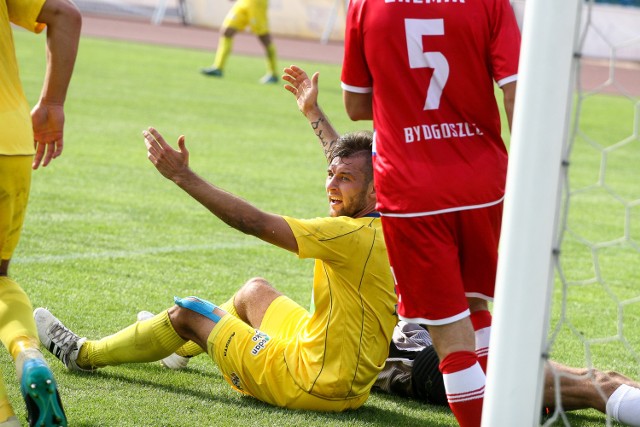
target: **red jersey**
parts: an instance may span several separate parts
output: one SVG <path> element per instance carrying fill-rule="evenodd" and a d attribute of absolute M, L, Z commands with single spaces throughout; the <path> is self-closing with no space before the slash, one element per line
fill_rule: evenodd
<path fill-rule="evenodd" d="M 497 203 L 503 198 L 507 165 L 507 150 L 502 140 L 499 112 L 494 93 L 494 81 L 502 85 L 516 80 L 520 43 L 520 32 L 509 0 L 351 0 L 348 13 L 341 87 L 346 91 L 361 93 L 373 92 L 374 150 L 374 163 L 379 211 L 386 214 L 423 215 L 485 206 Z"/>

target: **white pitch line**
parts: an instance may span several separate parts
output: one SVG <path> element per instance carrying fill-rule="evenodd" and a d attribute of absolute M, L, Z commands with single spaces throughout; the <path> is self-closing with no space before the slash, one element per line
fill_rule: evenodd
<path fill-rule="evenodd" d="M 191 245 L 148 248 L 130 251 L 115 251 L 82 253 L 78 253 L 62 255 L 38 255 L 22 257 L 16 257 L 12 259 L 11 264 L 17 264 L 55 263 L 83 259 L 102 259 L 125 258 L 167 253 L 173 253 L 190 252 L 204 250 L 215 250 L 238 249 L 253 247 L 264 244 L 262 241 L 249 241 L 247 242 L 228 243 L 216 244 Z"/>

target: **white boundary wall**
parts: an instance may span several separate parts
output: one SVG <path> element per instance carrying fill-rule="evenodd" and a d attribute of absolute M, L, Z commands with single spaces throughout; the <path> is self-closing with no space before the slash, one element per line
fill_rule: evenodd
<path fill-rule="evenodd" d="M 327 40 L 340 41 L 344 38 L 347 0 L 270 0 L 269 8 L 270 31 L 275 35 L 319 39 L 323 38 Z M 232 7 L 233 2 L 222 0 L 187 0 L 191 23 L 194 25 L 219 28 L 228 10 Z"/>
<path fill-rule="evenodd" d="M 348 0 L 270 0 L 269 16 L 272 33 L 276 35 L 342 41 L 344 34 L 345 11 Z M 594 4 L 591 13 L 591 27 L 597 29 L 588 31 L 582 50 L 584 57 L 611 58 L 611 46 L 607 43 L 617 46 L 615 55 L 619 60 L 640 61 L 640 40 L 638 40 L 638 28 L 640 28 L 640 8 L 605 4 Z M 233 3 L 225 0 L 187 0 L 191 22 L 195 25 L 218 28 Z M 526 0 L 511 0 L 519 23 L 522 28 L 523 18 Z M 583 16 L 581 22 L 587 22 L 587 17 Z"/>
<path fill-rule="evenodd" d="M 349 0 L 270 0 L 269 11 L 270 26 L 273 35 L 301 38 L 318 39 L 324 41 L 342 41 L 344 37 L 346 6 Z M 640 7 L 621 6 L 606 4 L 594 4 L 591 16 L 591 26 L 597 30 L 590 30 L 586 37 L 582 52 L 586 57 L 610 58 L 611 45 L 617 46 L 615 56 L 618 60 L 635 61 L 640 62 L 640 40 L 638 40 L 638 28 L 640 28 Z M 151 18 L 153 23 L 160 23 L 164 19 L 175 19 L 181 0 L 76 0 L 76 4 L 83 10 L 105 14 L 128 14 Z M 187 8 L 187 21 L 193 25 L 218 29 L 227 13 L 234 3 L 228 0 L 183 0 Z M 523 20 L 525 0 L 510 0 L 521 28 Z M 586 22 L 584 15 L 582 21 Z"/>

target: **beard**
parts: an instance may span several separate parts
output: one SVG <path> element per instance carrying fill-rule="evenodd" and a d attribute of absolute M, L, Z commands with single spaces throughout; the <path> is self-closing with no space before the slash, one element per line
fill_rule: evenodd
<path fill-rule="evenodd" d="M 367 207 L 367 202 L 366 191 L 363 191 L 350 201 L 349 206 L 345 205 L 344 200 L 340 209 L 333 209 L 331 207 L 329 213 L 331 217 L 346 216 L 354 218 Z"/>

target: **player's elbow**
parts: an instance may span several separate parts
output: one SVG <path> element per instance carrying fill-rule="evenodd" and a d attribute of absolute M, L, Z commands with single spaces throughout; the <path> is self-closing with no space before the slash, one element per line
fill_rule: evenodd
<path fill-rule="evenodd" d="M 68 0 L 47 0 L 39 17 L 39 22 L 43 22 L 50 26 L 60 24 L 60 27 L 75 29 L 80 29 L 82 22 L 82 16 L 80 11 L 74 3 Z"/>
<path fill-rule="evenodd" d="M 348 117 L 353 121 L 368 120 L 372 120 L 373 117 L 372 110 L 369 108 L 361 106 L 354 106 L 356 107 L 346 108 Z"/>
<path fill-rule="evenodd" d="M 347 109 L 347 114 L 349 118 L 353 121 L 365 120 L 367 119 L 365 115 L 362 111 L 355 109 Z"/>

